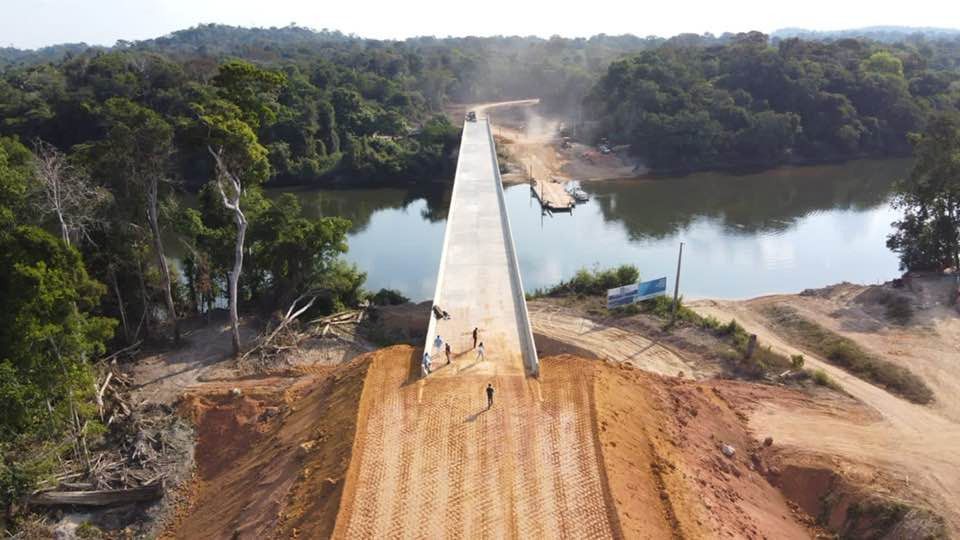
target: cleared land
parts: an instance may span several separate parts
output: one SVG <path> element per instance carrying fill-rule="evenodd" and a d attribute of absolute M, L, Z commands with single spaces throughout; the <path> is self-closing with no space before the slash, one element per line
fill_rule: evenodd
<path fill-rule="evenodd" d="M 810 537 L 810 518 L 794 509 L 756 466 L 768 458 L 752 437 L 740 412 L 761 399 L 803 398 L 795 392 L 728 381 L 699 382 L 660 376 L 599 361 L 567 356 L 545 358 L 541 382 L 519 376 L 498 377 L 496 403 L 488 412 L 482 390 L 455 378 L 428 379 L 423 387 L 414 379 L 419 350 L 399 345 L 367 354 L 345 365 L 302 376 L 204 384 L 188 392 L 180 410 L 194 418 L 198 429 L 197 476 L 190 490 L 184 491 L 179 513 L 164 538 L 434 538 L 438 537 L 593 538 Z M 719 451 L 721 442 L 735 446 L 737 454 L 728 458 Z"/>
<path fill-rule="evenodd" d="M 765 404 L 757 409 L 751 419 L 751 428 L 799 450 L 842 458 L 852 468 L 865 468 L 883 471 L 887 491 L 902 499 L 920 500 L 943 515 L 952 534 L 960 534 L 960 500 L 954 494 L 960 493 L 960 407 L 955 397 L 960 377 L 960 320 L 952 306 L 945 305 L 949 295 L 942 279 L 917 279 L 909 291 L 919 309 L 912 323 L 905 326 L 886 319 L 884 308 L 862 296 L 872 288 L 845 284 L 804 295 L 776 295 L 745 301 L 698 301 L 690 305 L 700 313 L 723 319 L 734 318 L 763 341 L 784 354 L 805 354 L 807 366 L 823 370 L 841 385 L 845 391 L 867 407 L 867 412 L 850 415 L 817 407 L 796 407 L 781 403 Z M 935 402 L 928 406 L 914 404 L 831 364 L 800 343 L 795 345 L 764 314 L 775 305 L 787 305 L 810 320 L 854 341 L 873 355 L 912 371 L 933 389 Z"/>

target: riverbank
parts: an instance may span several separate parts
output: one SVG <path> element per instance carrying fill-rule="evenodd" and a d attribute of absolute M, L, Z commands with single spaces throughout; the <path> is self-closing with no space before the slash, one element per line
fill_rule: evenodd
<path fill-rule="evenodd" d="M 867 153 L 836 155 L 825 154 L 814 157 L 793 155 L 786 159 L 774 161 L 730 162 L 716 162 L 702 167 L 662 167 L 651 170 L 640 158 L 630 155 L 628 145 L 613 147 L 610 153 L 604 154 L 596 148 L 561 135 L 565 123 L 558 117 L 540 114 L 537 109 L 539 99 L 455 106 L 447 111 L 459 122 L 465 110 L 484 110 L 492 117 L 498 144 L 510 158 L 511 170 L 503 176 L 504 183 L 510 185 L 528 182 L 531 176 L 546 179 L 564 185 L 571 180 L 586 182 L 629 179 L 644 180 L 658 180 L 696 175 L 724 174 L 733 175 L 755 175 L 777 170 L 836 165 L 865 160 L 910 159 L 910 152 L 897 155 L 874 155 Z"/>
<path fill-rule="evenodd" d="M 751 432 L 758 440 L 771 436 L 778 446 L 776 462 L 779 471 L 804 472 L 804 478 L 772 478 L 797 505 L 816 516 L 844 505 L 827 507 L 824 496 L 837 486 L 864 494 L 875 505 L 886 505 L 894 515 L 919 517 L 902 530 L 907 537 L 923 536 L 938 525 L 934 513 L 943 517 L 947 530 L 955 536 L 960 530 L 960 503 L 949 494 L 960 492 L 960 456 L 954 450 L 960 446 L 960 406 L 955 398 L 960 390 L 960 316 L 951 300 L 957 286 L 953 276 L 924 276 L 905 279 L 903 287 L 842 284 L 790 295 L 774 295 L 739 301 L 704 299 L 687 304 L 699 314 L 722 322 L 734 319 L 774 353 L 789 357 L 803 355 L 806 368 L 820 371 L 839 384 L 843 394 L 818 393 L 814 398 L 755 399 L 744 409 Z M 603 359 L 628 363 L 656 372 L 678 371 L 696 379 L 712 377 L 703 367 L 716 365 L 689 346 L 691 330 L 682 328 L 665 334 L 631 317 L 611 323 L 594 301 L 566 303 L 563 307 L 552 301 L 532 300 L 531 316 L 540 339 L 548 338 L 554 346 L 580 347 Z M 853 343 L 867 353 L 910 372 L 932 390 L 933 400 L 927 405 L 915 403 L 838 366 L 832 358 L 821 356 L 812 344 L 796 338 L 771 319 L 771 307 L 793 310 L 812 323 Z M 844 497 L 842 493 L 830 499 L 832 505 Z M 647 335 L 644 341 L 634 343 L 638 334 Z"/>

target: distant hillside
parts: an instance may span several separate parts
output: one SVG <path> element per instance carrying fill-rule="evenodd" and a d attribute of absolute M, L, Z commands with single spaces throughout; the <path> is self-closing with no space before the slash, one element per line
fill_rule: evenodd
<path fill-rule="evenodd" d="M 215 24 L 204 24 L 156 38 L 139 41 L 118 41 L 113 47 L 89 47 L 84 44 L 60 45 L 34 50 L 0 48 L 0 72 L 63 62 L 78 58 L 89 59 L 101 54 L 132 55 L 159 54 L 194 71 L 210 74 L 217 64 L 228 59 L 240 58 L 264 66 L 278 67 L 291 64 L 308 65 L 322 60 L 341 66 L 360 55 L 366 57 L 362 66 L 392 80 L 411 69 L 410 85 L 419 87 L 430 106 L 437 111 L 447 101 L 483 101 L 539 96 L 546 107 L 559 110 L 575 108 L 589 88 L 614 59 L 669 43 L 680 46 L 709 46 L 724 42 L 724 38 L 686 34 L 669 39 L 628 35 L 599 35 L 588 38 L 538 37 L 534 36 L 446 37 L 421 36 L 399 41 L 369 39 L 326 29 L 318 30 L 292 25 L 280 28 L 246 28 Z M 364 90 L 371 95 L 377 92 L 373 88 Z"/>
<path fill-rule="evenodd" d="M 771 38 L 775 40 L 779 39 L 800 38 L 811 40 L 831 40 L 853 38 L 863 38 L 887 43 L 901 41 L 909 37 L 922 35 L 926 39 L 955 39 L 960 38 L 960 29 L 925 27 L 888 26 L 872 26 L 862 28 L 831 31 L 822 31 L 797 28 L 790 28 L 778 29 L 771 34 Z"/>
<path fill-rule="evenodd" d="M 32 50 L 26 50 L 9 47 L 0 47 L 0 69 L 10 64 L 23 63 L 39 63 L 58 62 L 69 54 L 79 54 L 92 49 L 107 50 L 102 47 L 91 46 L 85 43 L 75 43 L 71 44 L 60 44 Z"/>

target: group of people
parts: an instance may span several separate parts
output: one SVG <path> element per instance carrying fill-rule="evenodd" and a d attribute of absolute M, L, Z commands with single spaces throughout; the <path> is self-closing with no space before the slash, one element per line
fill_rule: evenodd
<path fill-rule="evenodd" d="M 443 340 L 442 336 L 438 333 L 433 341 L 433 350 L 438 352 L 443 349 L 447 365 L 451 364 L 452 360 L 452 349 L 450 343 Z M 477 350 L 476 360 L 480 361 L 485 359 L 483 342 L 479 340 L 479 328 L 475 327 L 472 331 L 473 349 Z M 422 366 L 424 373 L 429 375 L 432 370 L 432 356 L 430 352 L 425 350 L 423 355 Z M 494 388 L 490 382 L 485 389 L 487 400 L 487 409 L 491 408 L 493 404 Z M 435 305 L 433 309 L 435 317 L 439 320 L 450 320 L 449 314 Z"/>
<path fill-rule="evenodd" d="M 447 365 L 451 364 L 452 358 L 452 350 L 449 342 L 444 342 L 441 335 L 437 334 L 433 342 L 433 350 L 438 351 L 443 350 L 445 355 Z M 473 349 L 477 349 L 477 354 L 476 358 L 478 361 L 485 359 L 484 352 L 484 345 L 481 340 L 478 345 L 479 329 L 475 327 L 472 332 L 473 344 Z M 432 372 L 432 356 L 429 351 L 424 351 L 424 355 L 422 361 L 424 372 L 428 374 Z"/>

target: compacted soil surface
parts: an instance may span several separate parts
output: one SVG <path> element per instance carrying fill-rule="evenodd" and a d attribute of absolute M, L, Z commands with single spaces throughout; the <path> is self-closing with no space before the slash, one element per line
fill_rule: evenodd
<path fill-rule="evenodd" d="M 739 408 L 759 399 L 805 399 L 798 392 L 728 381 L 699 382 L 648 373 L 630 366 L 566 355 L 544 358 L 540 380 L 517 375 L 415 378 L 420 350 L 400 345 L 364 355 L 343 366 L 312 370 L 300 377 L 250 379 L 197 386 L 180 401 L 181 410 L 195 419 L 198 435 L 196 479 L 184 496 L 178 514 L 165 533 L 165 538 L 356 538 L 513 537 L 536 538 L 691 538 L 726 535 L 751 538 L 805 538 L 813 534 L 812 519 L 785 498 L 757 465 L 765 458 Z M 484 388 L 490 381 L 496 390 L 493 406 L 488 410 Z M 730 456 L 721 451 L 724 444 L 735 451 Z"/>

